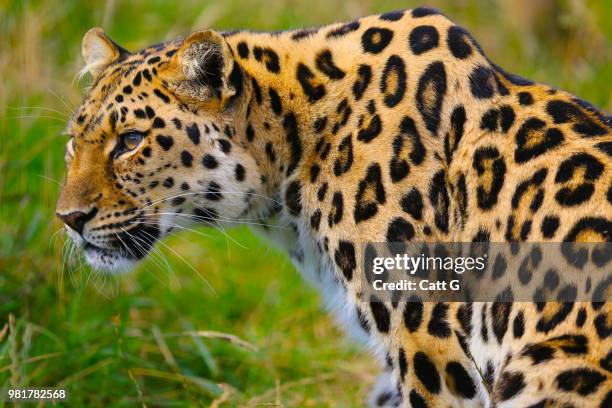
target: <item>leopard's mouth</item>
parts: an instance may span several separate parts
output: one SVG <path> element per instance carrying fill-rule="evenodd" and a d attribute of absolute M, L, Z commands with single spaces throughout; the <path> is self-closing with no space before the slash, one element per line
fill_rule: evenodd
<path fill-rule="evenodd" d="M 87 262 L 95 269 L 100 271 L 118 273 L 127 271 L 131 269 L 141 260 L 145 258 L 160 237 L 160 230 L 157 225 L 149 224 L 137 224 L 133 228 L 114 234 L 111 240 L 103 247 L 95 244 L 86 240 L 81 240 L 81 245 Z"/>

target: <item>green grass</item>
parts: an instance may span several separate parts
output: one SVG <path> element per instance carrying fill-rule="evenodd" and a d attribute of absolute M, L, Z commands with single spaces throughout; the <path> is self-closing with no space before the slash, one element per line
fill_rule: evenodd
<path fill-rule="evenodd" d="M 63 138 L 59 134 L 71 109 L 76 105 L 87 81 L 73 82 L 80 65 L 80 40 L 86 29 L 99 24 L 119 43 L 131 50 L 203 27 L 271 30 L 316 25 L 416 5 L 408 1 L 346 1 L 312 0 L 307 2 L 247 1 L 190 1 L 178 3 L 159 0 L 115 1 L 0 1 L 0 257 L 0 391 L 19 386 L 61 386 L 69 390 L 71 406 L 207 406 L 213 401 L 233 405 L 279 404 L 286 406 L 361 406 L 376 372 L 374 362 L 345 340 L 321 309 L 317 295 L 304 284 L 283 255 L 268 248 L 244 228 L 224 233 L 204 229 L 172 237 L 159 246 L 159 252 L 132 274 L 120 279 L 91 274 L 87 268 L 67 261 L 60 225 L 52 216 L 63 169 Z M 512 72 L 568 90 L 608 110 L 612 109 L 612 68 L 610 50 L 612 4 L 608 1 L 491 1 L 481 2 L 429 1 L 470 30 L 492 59 Z M 210 336 L 218 331 L 243 339 L 249 345 Z M 188 334 L 203 330 L 202 337 Z"/>

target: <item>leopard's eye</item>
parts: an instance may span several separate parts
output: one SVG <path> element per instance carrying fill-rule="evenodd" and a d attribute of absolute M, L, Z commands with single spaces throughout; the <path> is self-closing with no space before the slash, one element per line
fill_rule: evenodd
<path fill-rule="evenodd" d="M 142 132 L 134 131 L 130 131 L 119 136 L 118 142 L 114 150 L 113 155 L 115 158 L 119 156 L 124 153 L 131 151 L 137 148 L 140 144 L 144 138 L 144 134 Z"/>
<path fill-rule="evenodd" d="M 140 143 L 143 139 L 143 134 L 139 132 L 129 132 L 129 133 L 122 135 L 123 141 L 127 150 L 132 150 L 136 148 Z"/>

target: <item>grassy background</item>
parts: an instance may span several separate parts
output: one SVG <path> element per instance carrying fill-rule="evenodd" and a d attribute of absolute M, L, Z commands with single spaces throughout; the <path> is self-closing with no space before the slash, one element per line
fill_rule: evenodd
<path fill-rule="evenodd" d="M 63 138 L 58 135 L 73 107 L 78 103 L 85 81 L 78 85 L 73 79 L 80 66 L 80 39 L 90 26 L 102 26 L 121 45 L 131 50 L 203 27 L 273 30 L 323 24 L 373 13 L 419 5 L 411 1 L 265 1 L 261 0 L 171 2 L 160 0 L 112 1 L 0 1 L 0 280 L 0 392 L 16 386 L 60 386 L 69 389 L 72 406 L 204 406 L 213 405 L 360 406 L 377 369 L 364 353 L 345 341 L 320 308 L 317 296 L 305 286 L 282 254 L 269 249 L 243 228 L 224 233 L 204 229 L 172 237 L 159 246 L 159 252 L 134 273 L 120 280 L 93 274 L 78 262 L 68 262 L 60 223 L 52 216 L 63 169 Z M 471 31 L 492 59 L 508 70 L 573 92 L 610 111 L 612 107 L 611 21 L 612 1 L 495 0 L 485 1 L 449 0 L 428 2 Z M 215 338 L 217 331 L 240 337 L 249 344 Z"/>

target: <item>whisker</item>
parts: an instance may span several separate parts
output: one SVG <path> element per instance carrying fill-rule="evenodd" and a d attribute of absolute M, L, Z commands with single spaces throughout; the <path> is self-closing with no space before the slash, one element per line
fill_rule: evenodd
<path fill-rule="evenodd" d="M 106 282 L 107 278 L 112 280 L 112 277 L 108 274 L 89 274 L 92 275 L 97 275 L 95 279 L 96 279 L 94 286 L 94 287 L 98 293 L 106 299 L 111 300 L 114 295 L 111 291 L 111 296 L 108 295 L 104 289 L 105 288 L 107 283 Z"/>
<path fill-rule="evenodd" d="M 63 123 L 65 123 L 66 119 L 47 115 L 20 115 L 18 116 L 5 116 L 6 119 L 51 119 L 59 121 Z"/>
<path fill-rule="evenodd" d="M 262 218 L 240 218 L 226 217 L 217 215 L 217 218 L 210 218 L 206 217 L 207 220 L 212 220 L 232 222 L 257 221 L 262 221 Z M 200 217 L 198 215 L 186 213 L 176 212 L 154 212 L 148 211 L 150 212 L 143 212 L 138 215 L 140 216 L 153 217 L 159 215 L 182 215 L 187 216 Z M 197 208 L 204 210 L 208 208 L 198 205 L 193 205 Z"/>
<path fill-rule="evenodd" d="M 230 240 L 240 247 L 246 250 L 248 249 L 233 238 L 226 232 L 222 225 L 218 224 L 217 222 L 203 221 L 204 222 L 209 225 L 221 232 L 225 237 L 226 239 L 226 243 L 228 250 L 228 258 L 229 256 L 229 244 L 228 239 Z M 203 209 L 205 208 L 197 207 L 196 205 L 197 208 Z M 218 221 L 215 219 L 213 219 L 213 221 Z"/>
<path fill-rule="evenodd" d="M 51 254 L 53 243 L 54 245 L 54 240 L 55 240 L 59 237 L 61 232 L 65 231 L 63 227 L 60 227 L 51 235 L 49 239 L 48 250 L 49 254 Z"/>
<path fill-rule="evenodd" d="M 119 240 L 122 244 L 124 248 L 128 253 L 130 256 L 135 257 L 135 255 L 127 244 L 124 242 L 119 234 L 115 233 L 115 235 Z M 135 237 L 128 232 L 122 227 L 120 227 L 124 233 L 133 238 Z M 146 255 L 146 253 L 143 248 L 139 248 L 143 251 L 140 251 L 142 255 Z M 138 245 L 138 242 L 134 244 Z"/>
<path fill-rule="evenodd" d="M 57 93 L 51 89 L 47 89 L 47 91 L 57 98 L 69 111 L 69 116 L 73 114 L 75 111 L 77 107 L 76 105 L 72 107 L 68 104 L 66 100 Z"/>
<path fill-rule="evenodd" d="M 196 192 L 186 192 L 168 196 L 159 199 L 154 201 L 147 205 L 142 207 L 141 209 L 145 209 L 150 207 L 161 202 L 167 201 L 175 198 L 188 196 L 191 195 L 202 195 L 213 191 L 203 190 Z M 284 205 L 277 200 L 271 197 L 256 193 L 235 191 L 214 191 L 215 193 L 226 194 L 240 194 L 249 195 L 265 199 L 271 201 L 276 204 L 280 205 Z"/>
<path fill-rule="evenodd" d="M 207 217 L 195 215 L 195 214 L 182 213 L 162 212 L 164 213 L 146 214 L 142 214 L 139 216 L 146 217 L 151 217 L 155 215 L 172 215 L 195 219 L 195 220 L 208 221 L 221 221 L 229 223 L 241 224 L 245 225 L 266 226 L 273 228 L 285 230 L 289 230 L 292 228 L 282 226 L 274 225 L 270 225 L 265 223 L 259 222 L 251 222 L 246 219 L 244 220 L 240 219 L 224 218 L 226 217 L 217 218 Z M 135 223 L 139 223 L 136 220 Z"/>
<path fill-rule="evenodd" d="M 55 109 L 39 106 L 21 106 L 19 107 L 9 107 L 6 109 L 13 110 L 39 110 L 51 112 L 59 114 L 65 119 L 63 120 L 67 120 L 69 119 L 69 115 L 64 112 Z"/>
<path fill-rule="evenodd" d="M 243 249 L 248 250 L 248 248 L 241 244 L 233 238 L 227 233 L 223 227 L 218 224 L 211 222 L 213 221 L 217 221 L 216 219 L 199 216 L 192 215 L 188 214 L 182 214 L 188 216 L 195 218 L 199 221 L 204 223 L 211 227 L 216 229 L 224 235 L 226 240 L 230 240 Z M 138 224 L 142 222 L 135 221 L 131 223 Z M 174 223 L 173 226 L 178 227 L 182 227 Z M 156 224 L 149 224 L 152 225 L 158 225 Z"/>
<path fill-rule="evenodd" d="M 64 259 L 63 270 L 67 271 L 71 283 L 75 288 L 79 288 L 78 282 L 76 280 L 76 274 L 81 267 L 81 265 L 75 269 L 75 258 L 76 244 L 69 238 L 67 238 L 68 245 L 67 248 L 66 255 Z"/>
<path fill-rule="evenodd" d="M 228 217 L 217 215 L 213 220 L 218 220 L 232 222 L 255 221 L 262 221 L 261 217 L 248 218 Z M 193 216 L 197 217 L 198 215 L 188 213 L 174 212 L 161 212 L 141 211 L 139 216 L 146 216 L 151 217 L 159 215 L 178 215 L 182 214 L 186 216 Z M 194 207 L 202 210 L 206 211 L 208 208 L 201 205 L 197 203 L 194 203 Z"/>
<path fill-rule="evenodd" d="M 209 226 L 213 227 L 223 234 L 226 241 L 230 240 L 243 249 L 248 250 L 248 248 L 241 244 L 230 236 L 221 226 L 210 221 L 215 221 L 215 219 L 198 216 L 191 216 L 193 217 L 197 217 L 197 220 L 204 223 Z M 178 228 L 183 228 L 189 231 L 193 231 L 183 227 L 175 223 L 171 226 Z M 138 222 L 131 222 L 135 224 L 143 223 L 142 221 Z M 149 225 L 158 225 L 153 223 L 149 223 Z"/>
<path fill-rule="evenodd" d="M 212 238 L 213 236 L 209 234 L 206 234 L 200 231 L 186 227 L 173 223 L 174 224 L 168 226 L 172 229 L 176 228 L 180 228 L 184 230 L 189 231 L 208 239 Z M 153 226 L 158 226 L 158 224 L 154 222 L 148 221 L 141 221 L 139 222 L 132 222 L 132 224 L 136 224 L 137 225 L 139 224 Z M 168 233 L 167 234 L 168 237 L 175 236 L 179 236 L 178 232 L 173 231 Z"/>
<path fill-rule="evenodd" d="M 197 235 L 199 235 L 208 239 L 212 238 L 212 236 L 204 233 L 195 229 L 190 228 L 186 227 L 176 224 L 174 224 L 173 227 L 189 232 L 194 233 Z"/>
<path fill-rule="evenodd" d="M 93 277 L 94 283 L 95 285 L 95 281 L 99 278 L 96 277 L 94 273 L 89 273 L 85 274 L 84 272 L 84 266 L 80 266 L 75 272 L 76 274 L 77 272 L 80 278 L 80 284 L 79 289 L 83 290 L 88 287 L 90 279 Z M 83 283 L 83 277 L 84 273 L 86 277 L 85 281 Z"/>
<path fill-rule="evenodd" d="M 203 280 L 203 281 L 209 288 L 215 296 L 218 296 L 217 292 L 212 286 L 208 280 L 203 276 L 187 261 L 179 254 L 161 240 L 156 240 L 175 255 L 183 262 L 199 277 Z M 143 230 L 142 232 L 148 235 L 154 240 L 157 239 L 146 231 Z"/>
<path fill-rule="evenodd" d="M 176 275 L 172 269 L 160 250 L 154 246 L 150 249 L 151 258 L 156 266 L 162 270 L 165 268 L 160 264 L 159 259 L 161 259 L 165 264 L 167 268 L 172 275 Z M 140 252 L 143 256 L 148 255 L 144 249 L 144 248 L 139 242 L 145 243 L 146 245 L 146 242 L 140 238 L 126 230 L 122 227 L 120 227 L 128 236 L 135 240 L 140 241 L 138 242 L 134 242 L 137 246 Z M 158 282 L 167 287 L 167 284 L 159 278 L 153 274 Z M 120 239 L 121 239 L 117 233 L 114 234 Z M 122 244 L 125 246 L 125 243 Z"/>
<path fill-rule="evenodd" d="M 39 174 L 37 176 L 47 180 L 55 183 L 61 187 L 62 185 L 62 183 L 61 182 L 54 179 L 45 175 Z"/>
<path fill-rule="evenodd" d="M 69 242 L 71 242 L 67 236 L 64 236 L 64 240 L 62 246 L 61 252 L 62 262 L 61 269 L 62 277 L 64 276 L 65 268 L 66 270 L 67 250 L 70 246 Z"/>

